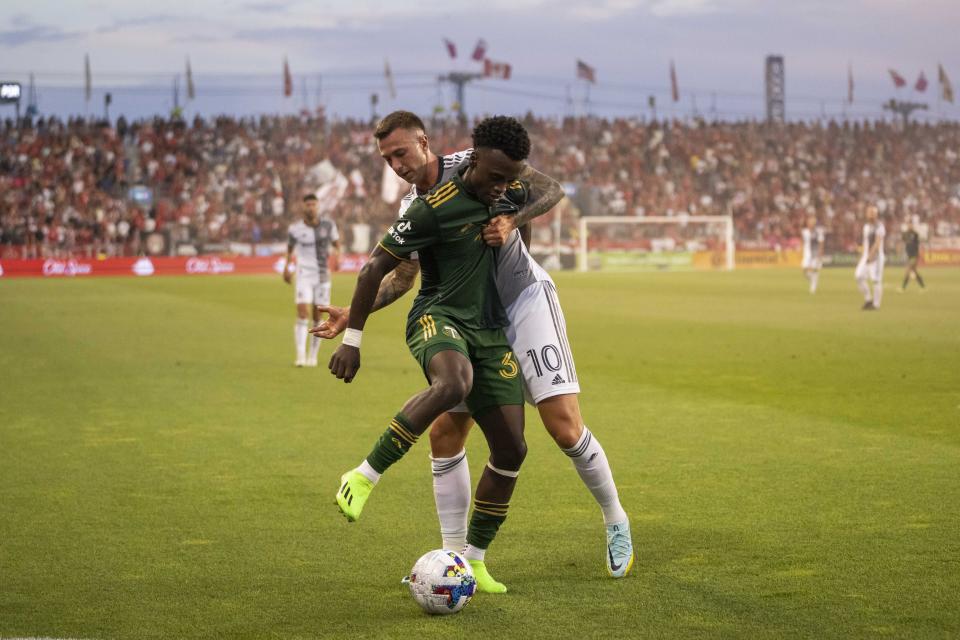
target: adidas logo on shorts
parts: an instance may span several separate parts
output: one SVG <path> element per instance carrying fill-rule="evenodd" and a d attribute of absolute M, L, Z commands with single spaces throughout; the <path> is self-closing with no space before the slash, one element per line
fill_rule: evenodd
<path fill-rule="evenodd" d="M 562 375 L 558 374 L 553 378 L 552 383 L 552 385 L 556 385 L 563 384 L 566 382 L 561 376 Z"/>

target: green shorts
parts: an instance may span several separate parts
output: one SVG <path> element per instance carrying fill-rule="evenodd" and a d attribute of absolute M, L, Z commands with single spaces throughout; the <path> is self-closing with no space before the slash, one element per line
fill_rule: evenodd
<path fill-rule="evenodd" d="M 431 358 L 440 351 L 453 350 L 460 352 L 469 359 L 473 367 L 473 386 L 465 402 L 472 415 L 477 416 L 496 406 L 522 405 L 524 400 L 519 366 L 502 329 L 465 329 L 456 320 L 436 314 L 427 314 L 408 322 L 406 336 L 407 343 L 411 353 L 418 362 L 429 383 L 428 366 Z"/>

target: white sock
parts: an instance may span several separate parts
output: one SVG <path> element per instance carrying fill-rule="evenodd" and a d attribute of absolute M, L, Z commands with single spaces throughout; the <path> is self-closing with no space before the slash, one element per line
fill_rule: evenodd
<path fill-rule="evenodd" d="M 812 271 L 810 278 L 810 293 L 815 293 L 817 289 L 818 282 L 819 276 L 819 271 Z"/>
<path fill-rule="evenodd" d="M 873 282 L 873 303 L 876 308 L 880 308 L 881 304 L 883 289 L 882 282 Z"/>
<path fill-rule="evenodd" d="M 295 336 L 296 354 L 298 359 L 304 356 L 306 349 L 308 330 L 308 321 L 304 319 L 297 319 L 295 326 Z"/>
<path fill-rule="evenodd" d="M 857 278 L 857 285 L 864 297 L 865 302 L 870 302 L 872 299 L 869 287 L 865 278 L 863 279 Z"/>
<path fill-rule="evenodd" d="M 362 463 L 356 468 L 358 472 L 368 479 L 375 485 L 379 482 L 382 474 L 378 472 L 364 459 Z"/>
<path fill-rule="evenodd" d="M 463 553 L 465 559 L 484 562 L 486 549 L 481 549 L 467 543 Z"/>
<path fill-rule="evenodd" d="M 310 337 L 310 348 L 308 358 L 310 360 L 316 360 L 318 356 L 318 352 L 320 348 L 321 342 L 322 339 L 315 335 L 311 334 Z"/>
<path fill-rule="evenodd" d="M 583 481 L 601 507 L 605 524 L 611 524 L 624 521 L 628 518 L 620 503 L 617 490 L 607 458 L 602 447 L 585 425 L 582 434 L 576 445 L 568 449 L 563 449 L 564 453 L 571 458 L 575 468 Z"/>
<path fill-rule="evenodd" d="M 450 458 L 431 458 L 435 503 L 440 526 L 443 548 L 460 552 L 465 548 L 471 495 L 470 472 L 465 450 Z"/>

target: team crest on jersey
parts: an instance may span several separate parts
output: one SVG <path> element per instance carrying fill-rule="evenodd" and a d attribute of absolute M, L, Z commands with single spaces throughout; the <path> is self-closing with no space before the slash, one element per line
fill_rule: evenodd
<path fill-rule="evenodd" d="M 444 334 L 451 338 L 456 339 L 462 339 L 461 335 L 460 335 L 456 329 L 450 326 L 445 325 L 442 330 Z"/>

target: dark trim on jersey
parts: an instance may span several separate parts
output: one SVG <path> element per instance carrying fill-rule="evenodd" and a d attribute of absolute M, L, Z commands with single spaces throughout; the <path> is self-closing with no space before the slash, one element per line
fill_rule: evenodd
<path fill-rule="evenodd" d="M 319 233 L 319 231 L 323 225 L 323 220 L 318 220 L 317 225 L 313 227 L 315 246 L 315 252 L 318 268 L 322 272 L 327 266 L 321 254 L 321 239 Z"/>
<path fill-rule="evenodd" d="M 572 354 L 569 347 L 569 342 L 564 327 L 564 323 L 559 308 L 559 304 L 555 297 L 555 289 L 551 286 L 549 282 L 544 281 L 545 283 L 543 290 L 550 309 L 551 316 L 560 345 L 563 351 L 567 374 L 567 382 L 574 383 L 578 382 L 575 372 L 572 365 Z"/>

